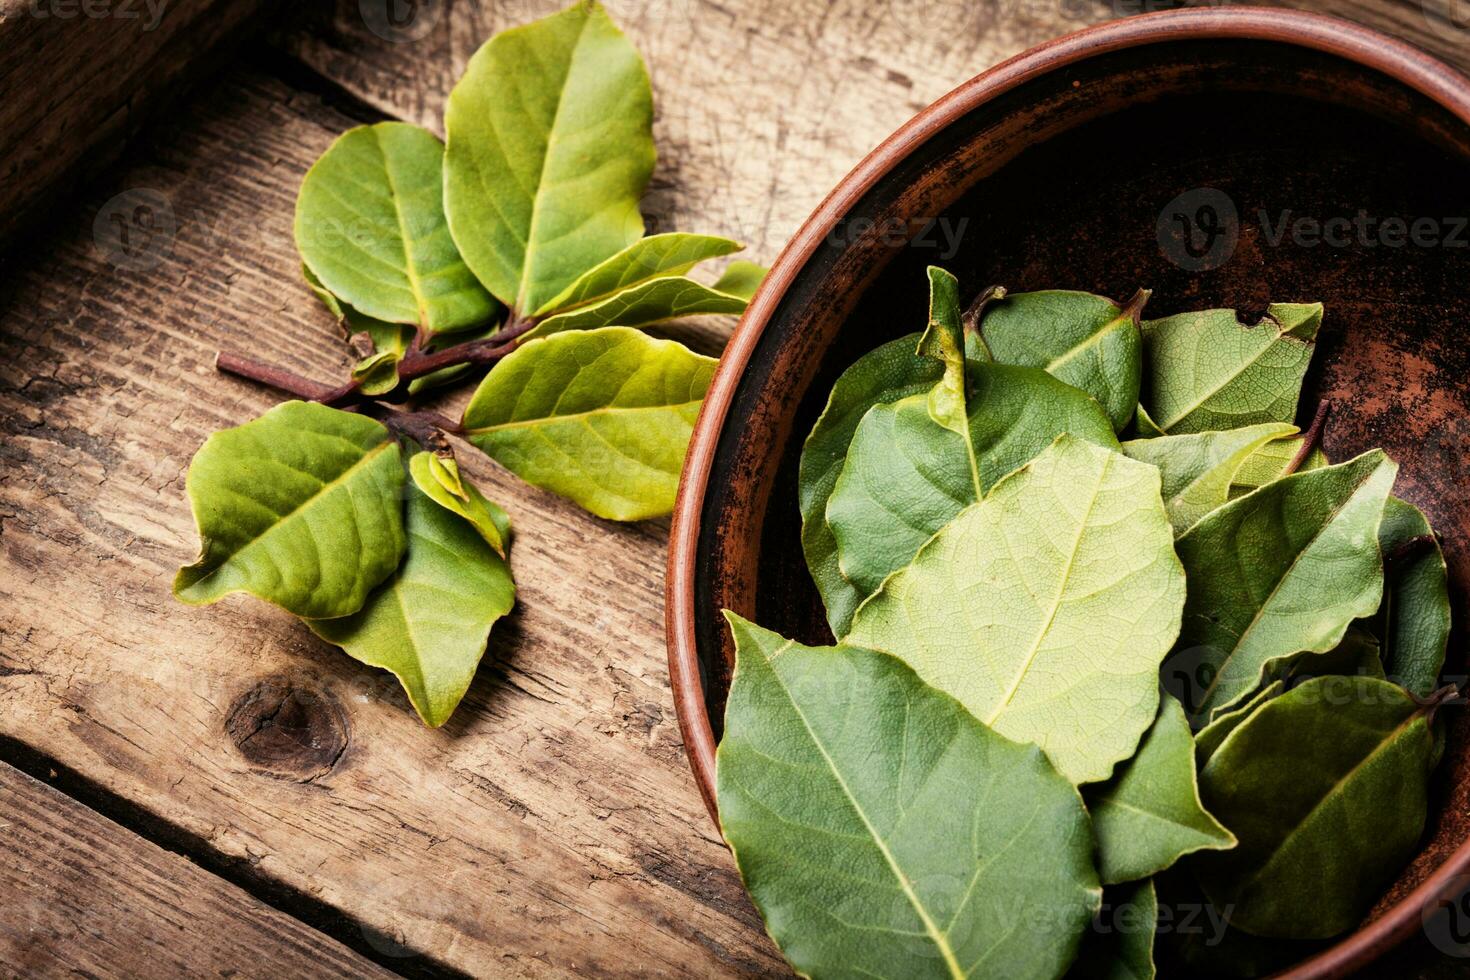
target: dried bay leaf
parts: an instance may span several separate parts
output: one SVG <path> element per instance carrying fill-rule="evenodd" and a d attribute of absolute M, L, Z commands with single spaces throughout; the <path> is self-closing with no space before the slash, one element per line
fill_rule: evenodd
<path fill-rule="evenodd" d="M 1136 755 L 1122 764 L 1109 782 L 1087 788 L 1084 797 L 1091 812 L 1099 849 L 1099 873 L 1104 885 L 1146 879 L 1172 866 L 1181 856 L 1205 849 L 1224 850 L 1235 846 L 1235 838 L 1203 808 L 1196 783 L 1195 744 L 1186 715 L 1178 702 L 1165 693 L 1154 726 L 1146 733 Z"/>
<path fill-rule="evenodd" d="M 1253 453 L 1267 443 L 1296 431 L 1294 426 L 1283 423 L 1268 423 L 1231 430 L 1130 440 L 1121 444 L 1122 451 L 1131 458 L 1157 466 L 1161 471 L 1163 499 L 1176 533 L 1181 534 L 1208 513 L 1228 501 L 1232 482 L 1239 469 Z"/>
<path fill-rule="evenodd" d="M 334 617 L 356 613 L 372 590 L 396 569 L 405 547 L 401 502 L 404 477 L 399 446 L 384 426 L 368 418 L 313 403 L 294 401 L 280 405 L 249 423 L 214 433 L 200 449 L 189 466 L 186 487 L 201 539 L 201 555 L 195 563 L 179 570 L 174 583 L 175 596 L 192 605 L 212 603 L 232 592 L 247 592 L 303 617 Z"/>
<path fill-rule="evenodd" d="M 1434 744 L 1428 711 L 1394 684 L 1371 678 L 1322 677 L 1265 703 L 1218 747 L 1199 776 L 1204 803 L 1240 840 L 1236 850 L 1192 858 L 1203 888 L 1216 907 L 1229 908 L 1231 925 L 1256 936 L 1323 940 L 1353 928 L 1416 849 L 1426 818 L 1428 783 Z"/>
<path fill-rule="evenodd" d="M 914 333 L 889 342 L 865 354 L 844 371 L 833 386 L 824 409 L 804 443 L 798 473 L 798 502 L 802 520 L 801 543 L 808 567 L 823 601 L 834 637 L 846 634 L 854 612 L 866 594 L 852 585 L 839 569 L 836 540 L 825 517 L 829 498 L 843 468 L 853 437 L 861 420 L 873 406 L 928 392 L 944 373 L 940 363 L 916 354 L 920 334 Z"/>
<path fill-rule="evenodd" d="M 1448 596 L 1448 574 L 1444 555 L 1426 518 L 1418 508 L 1395 497 L 1389 497 L 1379 531 L 1379 548 L 1388 557 L 1418 539 L 1427 539 L 1417 554 L 1407 554 L 1386 564 L 1383 604 L 1369 624 L 1377 629 L 1382 642 L 1382 658 L 1387 677 L 1413 693 L 1425 698 L 1438 688 L 1451 627 L 1451 609 Z"/>
<path fill-rule="evenodd" d="M 727 612 L 738 650 L 718 755 L 717 788 L 721 825 L 742 877 L 771 934 L 798 973 L 805 976 L 970 977 L 1055 978 L 1064 973 L 1100 901 L 1087 816 L 1076 791 L 1035 747 L 1012 743 L 978 722 L 955 700 L 925 685 L 907 666 L 890 656 L 855 647 L 811 648 L 795 644 Z"/>
<path fill-rule="evenodd" d="M 1160 499 L 1158 469 L 1066 434 L 1028 464 L 1005 479 L 932 538 L 859 609 L 848 641 L 896 655 L 912 666 L 929 683 L 958 698 L 975 716 L 1007 737 L 1039 744 L 1063 774 L 1078 783 L 1107 780 L 1116 763 L 1131 756 L 1158 711 L 1158 666 L 1177 636 L 1184 599 L 1184 575 L 1172 546 L 1172 530 Z"/>
<path fill-rule="evenodd" d="M 998 363 L 1040 368 L 1097 399 L 1116 431 L 1121 431 L 1132 418 L 1138 402 L 1142 369 L 1142 340 L 1138 318 L 1149 293 L 1142 291 L 1123 307 L 1104 297 L 1078 291 L 1048 290 L 1008 295 L 987 308 L 978 325 L 986 345 Z"/>
<path fill-rule="evenodd" d="M 1104 888 L 1101 908 L 1084 939 L 1076 961 L 1066 975 L 1069 980 L 1153 980 L 1155 973 L 1153 951 L 1158 920 L 1158 904 L 1152 879 Z"/>
<path fill-rule="evenodd" d="M 886 576 L 907 563 L 926 540 L 1003 478 L 1049 447 L 1063 432 L 1106 449 L 1118 448 L 1111 425 L 1094 399 L 1037 368 L 970 362 L 966 368 L 968 417 L 962 436 L 934 422 L 932 396 L 920 396 L 872 408 L 859 425 L 827 505 L 826 518 L 835 538 L 841 571 L 865 597 L 876 590 Z"/>
<path fill-rule="evenodd" d="M 1382 564 L 1375 541 L 1384 506 L 1398 467 L 1377 449 L 1345 463 L 1283 478 L 1211 512 L 1177 540 L 1177 551 L 1189 577 L 1189 592 L 1178 646 L 1169 663 L 1194 668 L 1195 683 L 1179 692 L 1189 714 L 1205 720 L 1259 688 L 1269 663 L 1303 652 L 1328 652 L 1339 644 L 1350 622 L 1377 610 L 1382 594 Z"/>
<path fill-rule="evenodd" d="M 1270 422 L 1293 422 L 1301 387 L 1322 318 L 1322 304 L 1272 304 L 1261 322 L 1253 326 L 1240 323 L 1232 310 L 1209 310 L 1182 314 L 1142 323 L 1145 365 L 1140 401 L 1144 416 L 1162 433 L 1177 434 L 1229 429 Z"/>

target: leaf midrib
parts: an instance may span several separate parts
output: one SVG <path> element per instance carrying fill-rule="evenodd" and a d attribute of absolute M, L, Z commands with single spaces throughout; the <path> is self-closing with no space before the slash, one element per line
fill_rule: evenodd
<path fill-rule="evenodd" d="M 361 458 L 331 480 L 324 483 L 309 497 L 286 513 L 280 515 L 266 530 L 252 538 L 243 545 L 232 552 L 222 561 L 205 575 L 191 584 L 191 588 L 202 585 L 233 563 L 242 555 L 258 546 L 284 525 L 313 506 L 338 487 L 346 482 L 359 470 L 365 467 L 381 453 L 397 445 L 390 438 L 374 447 Z"/>
<path fill-rule="evenodd" d="M 1222 661 L 1210 683 L 1204 691 L 1200 704 L 1203 708 L 1208 705 L 1214 691 L 1225 674 L 1225 669 L 1240 650 L 1254 629 L 1261 621 L 1266 609 L 1273 601 L 1287 579 L 1293 575 L 1303 556 L 1338 518 L 1343 510 L 1355 500 L 1365 485 L 1378 470 L 1381 463 L 1373 468 L 1358 484 L 1350 494 L 1331 513 L 1306 543 L 1300 548 L 1288 567 L 1273 586 L 1271 591 L 1258 607 L 1250 622 L 1238 635 L 1230 651 Z"/>
<path fill-rule="evenodd" d="M 1356 763 L 1330 786 L 1288 833 L 1273 846 L 1268 857 L 1248 879 L 1253 883 L 1266 873 L 1285 849 L 1288 843 L 1297 837 L 1302 831 L 1317 815 L 1361 770 L 1389 748 L 1396 744 L 1407 729 L 1424 716 L 1422 710 L 1415 710 L 1376 745 L 1373 750 Z"/>
<path fill-rule="evenodd" d="M 1155 421 L 1156 425 L 1166 433 L 1170 427 L 1178 424 L 1235 381 L 1249 368 L 1253 366 L 1283 338 L 1279 330 L 1277 335 L 1261 348 L 1216 386 L 1208 391 L 1176 417 L 1166 422 Z M 1246 327 L 1237 320 L 1236 326 Z"/>
<path fill-rule="evenodd" d="M 604 406 L 582 412 L 557 415 L 549 415 L 536 418 L 500 423 L 488 426 L 464 429 L 464 436 L 480 435 L 509 430 L 530 428 L 568 421 L 575 422 L 606 414 L 627 414 L 640 412 L 673 411 L 700 404 L 703 398 L 682 402 L 643 406 Z"/>
<path fill-rule="evenodd" d="M 1031 649 L 1015 675 L 1005 696 L 985 720 L 986 725 L 993 725 L 997 717 L 1007 709 L 1038 655 L 1042 642 L 1049 632 L 1062 606 L 1067 586 L 1074 567 L 1081 542 L 1085 534 L 1103 482 L 1114 455 L 1110 453 L 1102 462 L 1094 488 L 1089 498 L 1087 509 L 1080 520 L 1077 533 L 1071 548 L 1047 619 L 1034 638 Z"/>
<path fill-rule="evenodd" d="M 1081 342 L 1071 347 L 1059 356 L 1050 360 L 1044 369 L 1050 374 L 1055 369 L 1071 361 L 1083 351 L 1100 345 L 1104 339 L 1122 327 L 1126 322 L 1122 316 L 1115 316 Z"/>
<path fill-rule="evenodd" d="M 596 9 L 589 7 L 580 25 L 567 62 L 567 69 L 556 92 L 556 102 L 548 129 L 546 146 L 540 162 L 532 196 L 532 214 L 527 226 L 527 236 L 519 272 L 516 304 L 517 310 L 525 310 L 528 287 L 528 275 L 531 269 L 536 248 L 538 224 L 543 196 L 542 192 L 548 163 L 551 158 L 558 131 L 558 127 L 567 91 L 581 45 Z"/>
<path fill-rule="evenodd" d="M 804 728 L 872 840 L 897 880 L 905 896 L 920 918 L 930 939 L 941 953 L 951 977 L 961 980 L 965 980 L 966 975 L 945 935 L 929 915 L 897 861 L 857 800 L 841 773 L 773 664 L 776 657 L 795 646 L 794 641 L 788 640 L 766 658 L 768 667 Z"/>

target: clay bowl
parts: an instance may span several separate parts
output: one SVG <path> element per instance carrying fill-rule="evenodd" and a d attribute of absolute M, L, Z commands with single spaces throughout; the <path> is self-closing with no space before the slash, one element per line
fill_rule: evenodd
<path fill-rule="evenodd" d="M 1042 45 L 966 83 L 915 117 L 846 176 L 787 246 L 734 334 L 695 428 L 672 531 L 667 600 L 670 661 L 677 709 L 691 765 L 713 816 L 714 757 L 734 655 L 719 610 L 729 608 L 802 642 L 831 642 L 800 552 L 796 478 L 800 447 L 839 372 L 879 343 L 923 326 L 926 264 L 945 264 L 972 295 L 993 282 L 1018 290 L 1065 286 L 1124 298 L 1141 285 L 1155 289 L 1151 315 L 1205 307 L 1235 307 L 1253 318 L 1272 300 L 1322 299 L 1329 310 L 1302 405 L 1327 397 L 1337 406 L 1324 443 L 1334 459 L 1381 445 L 1403 464 L 1396 492 L 1422 507 L 1443 536 L 1457 586 L 1470 582 L 1470 498 L 1465 494 L 1470 407 L 1470 278 L 1470 233 L 1456 217 L 1470 212 L 1470 81 L 1418 51 L 1361 27 L 1319 16 L 1263 9 L 1191 9 L 1121 20 Z M 1470 867 L 1470 724 L 1458 708 L 1423 850 L 1358 931 L 1330 948 L 1305 950 L 1291 977 L 1331 977 L 1364 964 L 1421 925 L 1421 914 L 1464 886 Z M 1367 232 L 1339 220 L 1325 242 L 1311 222 L 1354 218 L 1362 210 L 1371 221 Z M 1463 589 L 1456 587 L 1457 622 L 1468 623 Z M 1403 235 L 1422 217 L 1418 241 Z"/>

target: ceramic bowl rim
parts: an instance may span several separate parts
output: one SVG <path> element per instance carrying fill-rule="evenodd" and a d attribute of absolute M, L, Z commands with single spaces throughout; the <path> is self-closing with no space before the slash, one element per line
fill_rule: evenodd
<path fill-rule="evenodd" d="M 1026 82 L 1084 60 L 1133 47 L 1189 40 L 1252 40 L 1284 43 L 1331 54 L 1378 72 L 1427 97 L 1470 127 L 1470 79 L 1431 55 L 1370 28 L 1332 16 L 1276 8 L 1230 7 L 1180 9 L 1140 15 L 1089 27 L 1038 45 L 968 80 L 921 111 L 881 143 L 835 186 L 785 245 L 737 325 L 720 360 L 695 425 L 685 462 L 671 525 L 666 584 L 666 628 L 671 684 L 679 726 L 690 766 L 711 817 L 719 825 L 714 793 L 715 740 L 703 693 L 696 638 L 696 576 L 701 517 L 717 447 L 740 380 L 765 329 L 792 284 L 840 219 L 924 142 L 971 111 Z M 1371 961 L 1410 935 L 1433 910 L 1460 890 L 1470 869 L 1470 842 L 1468 838 L 1427 878 L 1380 917 L 1283 975 L 1299 980 L 1341 976 Z"/>

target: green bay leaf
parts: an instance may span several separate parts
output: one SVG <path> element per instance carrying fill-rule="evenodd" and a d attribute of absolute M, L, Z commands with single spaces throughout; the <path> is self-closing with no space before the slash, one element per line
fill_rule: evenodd
<path fill-rule="evenodd" d="M 599 517 L 627 521 L 663 516 L 671 511 L 689 438 L 716 363 L 672 341 L 655 339 L 631 328 L 613 327 L 599 330 L 562 333 L 528 342 L 501 360 L 482 382 L 464 413 L 464 435 L 470 442 L 526 481 L 567 497 Z"/>
<path fill-rule="evenodd" d="M 1232 310 L 1210 310 L 1180 314 L 1143 323 L 1144 371 L 1140 400 L 1145 415 L 1162 433 L 1177 434 L 1228 429 L 1269 422 L 1293 422 L 1302 383 L 1324 312 L 1320 304 L 1272 304 L 1261 322 L 1253 326 L 1240 323 Z"/>
<path fill-rule="evenodd" d="M 1428 781 L 1434 740 L 1426 712 L 1404 691 L 1388 682 L 1371 678 L 1318 677 L 1264 704 L 1219 746 L 1200 775 L 1204 803 L 1240 840 L 1234 851 L 1200 855 L 1194 859 L 1201 884 L 1216 907 L 1230 908 L 1231 925 L 1256 936 L 1297 939 L 1325 939 L 1354 928 L 1415 851 L 1426 820 Z"/>
<path fill-rule="evenodd" d="M 363 416 L 312 403 L 292 401 L 278 406 L 255 420 L 211 435 L 190 463 L 186 485 L 201 539 L 201 555 L 194 564 L 180 569 L 173 584 L 176 597 L 189 604 L 209 604 L 233 592 L 247 592 L 303 617 L 334 617 L 356 613 L 369 593 L 397 567 L 405 546 L 401 502 L 404 479 L 399 446 L 382 425 Z"/>
<path fill-rule="evenodd" d="M 1153 980 L 1155 973 L 1153 949 L 1158 921 L 1158 904 L 1153 882 L 1149 880 L 1104 888 L 1102 906 L 1084 940 L 1075 962 L 1066 975 L 1067 980 Z"/>
<path fill-rule="evenodd" d="M 1242 495 L 1283 477 L 1287 468 L 1298 454 L 1305 441 L 1305 436 L 1295 436 L 1275 440 L 1258 447 L 1243 463 L 1234 476 L 1231 491 L 1231 498 Z M 1304 472 L 1331 464 L 1319 447 L 1314 447 L 1298 467 L 1296 472 Z"/>
<path fill-rule="evenodd" d="M 920 333 L 913 333 L 886 343 L 864 355 L 846 369 L 833 386 L 826 405 L 803 446 L 798 475 L 798 499 L 802 520 L 801 543 L 808 567 L 823 601 L 833 635 L 840 638 L 848 631 L 853 613 L 866 594 L 852 585 L 840 570 L 836 539 L 825 517 L 829 498 L 843 468 L 856 428 L 870 408 L 929 391 L 942 375 L 942 364 L 916 354 Z"/>
<path fill-rule="evenodd" d="M 768 268 L 747 260 L 735 260 L 730 263 L 714 284 L 713 289 L 718 292 L 739 297 L 749 302 L 768 272 Z"/>
<path fill-rule="evenodd" d="M 718 755 L 717 790 L 721 825 L 743 879 L 771 934 L 798 973 L 804 976 L 961 977 L 1056 978 L 1064 972 L 1099 902 L 1088 819 L 1078 794 L 1035 747 L 1016 744 L 980 724 L 953 699 L 923 684 L 910 668 L 885 654 L 854 648 L 810 648 L 791 642 L 727 613 L 736 640 L 737 658 Z"/>
<path fill-rule="evenodd" d="M 1124 308 L 1104 297 L 1077 291 L 1051 290 L 1009 295 L 988 307 L 979 325 L 986 344 L 997 362 L 1039 368 L 1096 398 L 1117 432 L 1123 429 L 1133 417 L 1138 401 L 1142 368 L 1142 343 L 1138 317 L 1148 293 L 1142 292 Z"/>
<path fill-rule="evenodd" d="M 501 509 L 486 499 L 474 485 L 462 479 L 454 457 L 443 457 L 431 452 L 418 452 L 410 460 L 409 471 L 414 484 L 419 491 L 441 506 L 469 522 L 493 550 L 502 557 L 506 556 L 508 518 Z"/>
<path fill-rule="evenodd" d="M 1254 713 L 1259 707 L 1286 691 L 1286 681 L 1276 680 L 1267 685 L 1246 700 L 1240 702 L 1237 706 L 1218 713 L 1215 718 L 1194 735 L 1196 768 L 1202 769 L 1209 759 L 1229 735 Z"/>
<path fill-rule="evenodd" d="M 1451 627 L 1451 609 L 1448 596 L 1448 574 L 1444 555 L 1424 514 L 1412 505 L 1395 497 L 1389 497 L 1379 532 L 1379 548 L 1386 557 L 1418 538 L 1430 538 L 1421 552 L 1389 563 L 1385 569 L 1385 588 L 1382 606 L 1371 622 L 1381 636 L 1383 664 L 1388 678 L 1423 698 L 1438 688 Z"/>
<path fill-rule="evenodd" d="M 1131 458 L 1157 466 L 1161 473 L 1164 503 L 1177 534 L 1181 534 L 1208 513 L 1228 501 L 1233 480 L 1240 468 L 1253 453 L 1266 444 L 1296 431 L 1296 427 L 1285 423 L 1268 423 L 1223 431 L 1138 439 L 1123 442 L 1120 449 Z"/>
<path fill-rule="evenodd" d="M 652 95 L 643 60 L 598 4 L 580 2 L 566 10 L 493 36 L 472 58 L 447 103 L 444 202 L 450 228 L 468 266 L 498 299 L 524 316 L 541 309 L 591 269 L 643 237 L 639 202 L 653 169 Z"/>
<path fill-rule="evenodd" d="M 1180 693 L 1191 716 L 1206 719 L 1258 689 L 1271 662 L 1305 652 L 1324 653 L 1337 647 L 1351 621 L 1377 610 L 1382 594 L 1382 562 L 1374 540 L 1398 466 L 1377 449 L 1348 462 L 1286 477 L 1212 511 L 1178 539 L 1177 548 L 1189 578 L 1189 593 L 1178 648 L 1170 664 L 1192 667 L 1196 682 Z"/>
<path fill-rule="evenodd" d="M 1177 701 L 1166 694 L 1161 697 L 1160 713 L 1132 758 L 1121 764 L 1110 781 L 1088 788 L 1084 796 L 1091 814 L 1099 849 L 1099 873 L 1104 885 L 1146 879 L 1173 865 L 1181 856 L 1205 849 L 1223 850 L 1235 846 L 1235 838 L 1202 807 L 1196 782 L 1195 744 L 1186 715 Z"/>
<path fill-rule="evenodd" d="M 399 680 L 420 718 L 433 728 L 446 722 L 466 692 L 485 650 L 490 629 L 514 604 L 515 588 L 507 560 L 489 546 L 479 530 L 414 487 L 409 488 L 405 517 L 408 552 L 397 572 L 373 592 L 361 610 L 345 618 L 307 620 L 307 624 L 319 637 L 339 646 L 358 661 L 391 671 Z M 510 526 L 502 510 L 486 502 L 502 541 Z"/>
<path fill-rule="evenodd" d="M 1119 447 L 1110 423 L 1092 398 L 1039 369 L 971 362 L 967 369 L 969 414 L 963 437 L 934 422 L 932 396 L 917 396 L 872 408 L 859 424 L 826 508 L 826 518 L 836 540 L 840 570 L 864 596 L 875 592 L 886 576 L 909 562 L 925 541 L 1004 477 L 1043 452 L 1062 432 L 1111 450 Z"/>
<path fill-rule="evenodd" d="M 700 262 L 739 251 L 742 246 L 731 240 L 713 236 L 674 232 L 649 236 L 640 239 L 586 272 L 533 315 L 544 316 L 597 302 L 653 279 L 683 275 Z"/>
<path fill-rule="evenodd" d="M 355 128 L 339 137 L 307 173 L 297 199 L 294 236 L 305 264 L 326 291 L 366 316 L 393 323 L 420 325 L 430 331 L 454 331 L 492 320 L 498 305 L 466 266 L 452 240 L 444 216 L 442 198 L 443 145 L 429 132 L 405 123 L 389 122 Z"/>
<path fill-rule="evenodd" d="M 599 301 L 552 316 L 542 321 L 526 334 L 527 339 L 572 330 L 589 330 L 607 326 L 639 327 L 682 317 L 702 315 L 737 314 L 744 311 L 747 301 L 742 297 L 722 293 L 684 276 L 668 276 L 647 280 Z"/>
<path fill-rule="evenodd" d="M 1157 713 L 1159 666 L 1177 636 L 1184 599 L 1184 574 L 1172 548 L 1172 532 L 1160 498 L 1158 469 L 1065 434 L 1022 469 L 999 481 L 984 499 L 963 512 L 921 548 L 911 563 L 891 576 L 857 612 L 848 642 L 900 656 L 929 683 L 960 699 L 980 720 L 1010 738 L 1039 744 L 1062 773 L 1077 783 L 1107 780 L 1116 763 L 1131 756 Z"/>

